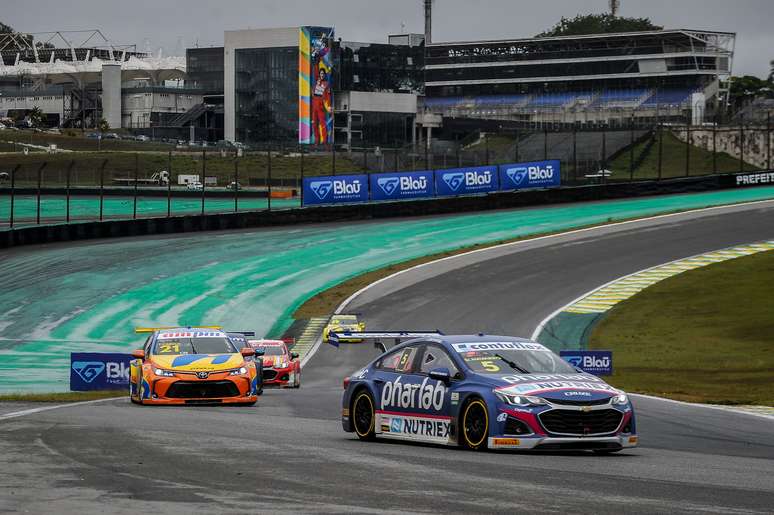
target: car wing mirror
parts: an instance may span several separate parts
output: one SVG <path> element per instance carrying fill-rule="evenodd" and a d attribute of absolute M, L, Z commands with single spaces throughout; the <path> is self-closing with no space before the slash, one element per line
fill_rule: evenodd
<path fill-rule="evenodd" d="M 145 358 L 145 354 L 144 350 L 140 349 L 132 351 L 131 356 L 136 359 L 144 360 Z"/>
<path fill-rule="evenodd" d="M 381 340 L 377 339 L 375 340 L 374 341 L 374 347 L 382 353 L 384 353 L 388 350 L 384 344 Z"/>
<path fill-rule="evenodd" d="M 291 359 L 295 359 L 299 358 L 299 353 L 295 352 L 291 352 Z"/>
<path fill-rule="evenodd" d="M 255 355 L 257 353 L 251 348 L 247 347 L 241 349 L 240 354 L 244 357 L 250 357 Z"/>
<path fill-rule="evenodd" d="M 429 372 L 429 377 L 436 380 L 441 381 L 446 384 L 450 384 L 451 380 L 451 376 L 450 371 L 446 368 L 437 368 L 439 369 L 434 369 Z"/>
<path fill-rule="evenodd" d="M 254 349 L 254 354 L 256 357 L 260 357 L 264 356 L 265 352 L 265 350 L 260 348 L 256 349 Z"/>

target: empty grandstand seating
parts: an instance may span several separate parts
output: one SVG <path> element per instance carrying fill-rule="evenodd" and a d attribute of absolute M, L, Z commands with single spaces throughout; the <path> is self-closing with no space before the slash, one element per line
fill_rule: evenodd
<path fill-rule="evenodd" d="M 576 99 L 581 93 L 569 92 L 571 93 L 547 93 L 534 96 L 527 105 L 528 108 L 557 108 L 566 107 L 574 103 Z"/>
<path fill-rule="evenodd" d="M 683 88 L 681 89 L 661 89 L 657 91 L 650 97 L 642 103 L 642 107 L 671 106 L 679 106 L 687 102 L 694 91 L 693 89 Z"/>
<path fill-rule="evenodd" d="M 608 90 L 601 92 L 591 106 L 595 108 L 631 108 L 636 107 L 641 104 L 644 99 L 652 93 L 652 90 L 644 89 L 630 89 L 626 90 Z"/>

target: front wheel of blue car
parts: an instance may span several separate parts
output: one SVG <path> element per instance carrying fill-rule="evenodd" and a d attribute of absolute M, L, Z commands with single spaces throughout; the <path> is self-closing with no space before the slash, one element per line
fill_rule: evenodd
<path fill-rule="evenodd" d="M 352 419 L 355 431 L 359 438 L 363 440 L 371 440 L 375 438 L 375 414 L 373 398 L 367 390 L 361 390 L 356 395 L 352 405 Z"/>
<path fill-rule="evenodd" d="M 462 445 L 468 449 L 477 450 L 483 450 L 487 448 L 489 431 L 488 410 L 486 405 L 483 400 L 477 398 L 466 403 L 462 411 L 460 430 L 462 438 L 460 440 Z"/>

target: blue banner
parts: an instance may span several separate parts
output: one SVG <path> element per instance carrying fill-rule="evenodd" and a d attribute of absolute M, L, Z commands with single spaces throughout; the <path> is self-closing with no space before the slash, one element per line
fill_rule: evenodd
<path fill-rule="evenodd" d="M 561 181 L 560 160 L 544 161 L 499 165 L 500 189 L 504 191 L 537 188 L 549 188 L 561 186 Z"/>
<path fill-rule="evenodd" d="M 70 380 L 70 390 L 75 391 L 104 390 L 129 389 L 129 363 L 133 359 L 130 354 L 116 353 L 71 353 Z"/>
<path fill-rule="evenodd" d="M 445 196 L 462 195 L 480 193 L 486 193 L 498 191 L 498 179 L 497 166 L 486 166 L 482 167 L 461 168 L 435 171 L 435 175 L 436 191 L 438 196 Z"/>
<path fill-rule="evenodd" d="M 405 199 L 428 198 L 434 196 L 434 176 L 432 171 L 421 171 L 419 172 L 406 172 L 384 173 L 374 174 L 370 176 L 371 200 L 396 200 Z"/>
<path fill-rule="evenodd" d="M 584 371 L 584 372 L 598 376 L 612 375 L 613 369 L 612 351 L 598 351 L 576 350 L 560 350 L 560 357 L 572 365 Z"/>
<path fill-rule="evenodd" d="M 304 178 L 303 187 L 303 205 L 310 205 L 366 202 L 369 200 L 368 181 L 368 175 L 344 175 L 340 176 L 325 176 Z"/>

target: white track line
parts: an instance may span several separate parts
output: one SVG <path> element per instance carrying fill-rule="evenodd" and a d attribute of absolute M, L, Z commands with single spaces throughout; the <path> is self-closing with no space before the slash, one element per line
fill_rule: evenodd
<path fill-rule="evenodd" d="M 70 407 L 100 403 L 120 399 L 126 399 L 126 395 L 121 397 L 115 397 L 86 401 L 82 401 L 43 407 L 29 409 L 0 415 L 0 421 L 24 416 L 61 408 Z"/>
<path fill-rule="evenodd" d="M 766 419 L 774 421 L 774 415 L 760 413 L 738 409 L 731 405 L 727 406 L 694 403 L 659 397 L 642 394 L 629 394 L 633 397 L 638 397 L 669 403 L 692 407 L 711 409 L 738 414 L 747 415 Z"/>

